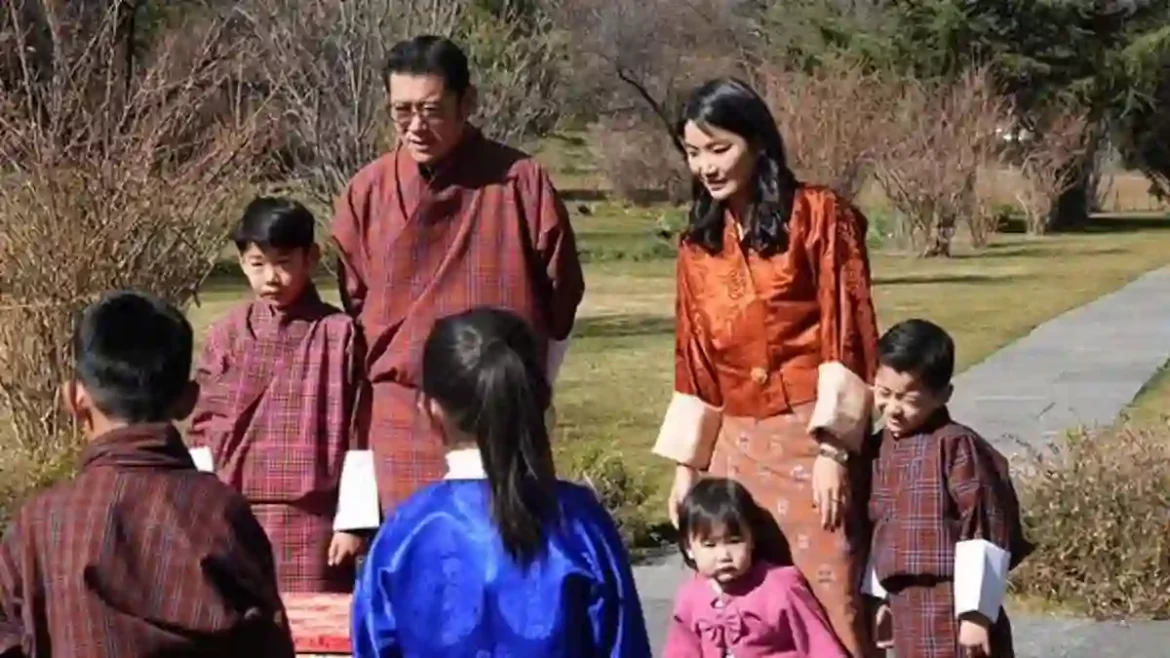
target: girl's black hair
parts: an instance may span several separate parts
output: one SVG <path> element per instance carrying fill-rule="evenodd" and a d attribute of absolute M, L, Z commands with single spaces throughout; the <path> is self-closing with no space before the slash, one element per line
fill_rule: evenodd
<path fill-rule="evenodd" d="M 758 505 L 748 490 L 737 481 L 725 478 L 707 477 L 698 481 L 680 503 L 678 511 L 678 541 L 685 563 L 694 570 L 696 566 L 689 554 L 691 538 L 706 538 L 718 531 L 725 536 L 751 537 L 753 541 L 753 563 L 763 560 L 778 564 L 787 564 L 791 562 L 787 544 L 771 516 Z"/>
<path fill-rule="evenodd" d="M 556 478 L 545 415 L 551 400 L 551 391 L 539 353 L 537 337 L 524 320 L 508 311 L 491 308 L 477 308 L 438 320 L 428 337 L 423 350 L 422 393 L 439 404 L 450 421 L 463 433 L 474 436 L 483 460 L 490 489 L 493 518 L 508 553 L 521 564 L 530 564 L 543 546 L 545 525 L 557 515 Z"/>
<path fill-rule="evenodd" d="M 792 213 L 796 191 L 800 185 L 787 163 L 784 143 L 774 118 L 764 100 L 749 85 L 735 78 L 726 77 L 711 80 L 696 89 L 688 99 L 676 128 L 677 140 L 682 143 L 686 123 L 693 122 L 702 129 L 712 127 L 733 133 L 745 139 L 757 155 L 751 200 L 747 217 L 739 218 L 745 227 L 744 244 L 764 256 L 786 251 L 789 244 L 788 222 Z M 692 204 L 689 214 L 689 224 L 682 238 L 698 245 L 710 254 L 722 251 L 725 223 L 725 205 L 714 200 L 702 182 L 696 178 L 692 183 Z"/>

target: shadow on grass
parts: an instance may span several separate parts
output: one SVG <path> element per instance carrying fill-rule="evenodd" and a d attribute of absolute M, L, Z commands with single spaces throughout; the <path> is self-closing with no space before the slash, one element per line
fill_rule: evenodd
<path fill-rule="evenodd" d="M 984 248 L 976 251 L 952 255 L 954 260 L 985 260 L 1050 256 L 1062 250 L 1062 246 L 1058 243 L 1046 243 L 1040 238 L 1033 244 L 1006 243 L 992 244 Z M 1127 250 L 1118 247 L 1101 247 L 1097 248 L 1075 248 L 1076 256 L 1095 255 L 1106 255 L 1122 253 Z"/>
<path fill-rule="evenodd" d="M 573 188 L 559 190 L 560 197 L 565 203 L 576 202 L 596 202 L 618 200 L 618 195 L 606 190 Z M 672 202 L 672 200 L 665 190 L 653 189 L 643 189 L 635 192 L 626 200 L 635 206 L 643 207 Z"/>
<path fill-rule="evenodd" d="M 967 274 L 944 274 L 905 275 L 888 277 L 874 277 L 874 285 L 922 285 L 945 284 L 996 284 L 1008 282 L 1014 282 L 1026 278 L 1016 274 L 1004 275 Z"/>
<path fill-rule="evenodd" d="M 1170 214 L 1153 212 L 1151 213 L 1101 213 L 1092 215 L 1087 222 L 1081 225 L 1068 226 L 1052 232 L 1053 235 L 1098 234 L 1120 234 L 1137 232 L 1170 230 Z M 1020 235 L 1026 233 L 1026 225 L 1022 218 L 1014 217 L 1003 222 L 998 233 L 1003 234 Z"/>
<path fill-rule="evenodd" d="M 610 315 L 580 318 L 575 323 L 573 335 L 578 338 L 607 338 L 654 335 L 672 335 L 675 328 L 674 317 L 644 314 L 616 314 Z"/>
<path fill-rule="evenodd" d="M 1130 214 L 1103 214 L 1093 216 L 1087 224 L 1077 227 L 1072 227 L 1061 232 L 1066 234 L 1087 233 L 1093 234 L 1104 233 L 1127 233 L 1151 231 L 1163 231 L 1170 230 L 1170 215 L 1164 214 L 1150 214 L 1146 215 Z"/>

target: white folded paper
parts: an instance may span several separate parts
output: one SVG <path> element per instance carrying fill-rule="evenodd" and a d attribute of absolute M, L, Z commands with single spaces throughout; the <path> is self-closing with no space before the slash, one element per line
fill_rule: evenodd
<path fill-rule="evenodd" d="M 983 538 L 958 542 L 955 547 L 954 584 L 955 617 L 972 612 L 977 612 L 993 622 L 997 619 L 1006 594 L 1008 573 L 1010 565 L 1010 553 Z"/>
<path fill-rule="evenodd" d="M 214 472 L 213 456 L 209 447 L 203 447 L 189 448 L 189 453 L 195 464 L 196 469 L 203 472 Z"/>
<path fill-rule="evenodd" d="M 345 531 L 377 528 L 381 522 L 380 506 L 376 481 L 373 453 L 368 450 L 350 450 L 345 455 L 339 486 L 339 499 L 333 526 L 334 531 Z"/>

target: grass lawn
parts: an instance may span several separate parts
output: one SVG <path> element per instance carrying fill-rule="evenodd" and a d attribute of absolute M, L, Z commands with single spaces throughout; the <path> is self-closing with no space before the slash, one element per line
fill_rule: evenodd
<path fill-rule="evenodd" d="M 557 390 L 559 456 L 565 466 L 587 450 L 599 448 L 619 454 L 624 467 L 645 477 L 652 493 L 644 512 L 662 519 L 662 503 L 670 475 L 669 467 L 648 453 L 672 389 L 673 265 L 671 248 L 653 235 L 658 219 L 670 209 L 625 209 L 615 204 L 591 203 L 588 216 L 571 204 L 586 264 L 587 293 Z M 1102 219 L 1082 232 L 1038 239 L 1017 235 L 1001 235 L 985 251 L 958 250 L 953 259 L 924 260 L 879 250 L 873 253 L 876 304 L 882 326 L 919 315 L 937 321 L 953 333 L 958 343 L 960 367 L 966 368 L 1051 317 L 1124 285 L 1142 273 L 1170 261 L 1165 245 L 1170 237 L 1170 218 L 1128 219 Z M 202 294 L 202 306 L 191 308 L 191 319 L 199 331 L 244 294 L 242 284 L 220 281 Z M 1170 375 L 1163 378 L 1162 399 L 1170 401 Z"/>
<path fill-rule="evenodd" d="M 1129 421 L 1136 424 L 1145 426 L 1157 423 L 1170 427 L 1170 361 L 1168 361 L 1154 378 L 1149 381 L 1126 412 Z"/>

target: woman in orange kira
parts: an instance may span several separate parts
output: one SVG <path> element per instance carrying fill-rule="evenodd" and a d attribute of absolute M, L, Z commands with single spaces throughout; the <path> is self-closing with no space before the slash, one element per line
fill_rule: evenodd
<path fill-rule="evenodd" d="M 709 81 L 691 95 L 678 130 L 695 183 L 688 226 L 680 243 L 677 268 L 675 390 L 653 452 L 678 464 L 669 503 L 672 520 L 678 503 L 703 471 L 741 481 L 778 523 L 792 561 L 809 582 L 841 642 L 855 658 L 875 655 L 858 588 L 866 562 L 865 497 L 867 465 L 858 457 L 869 431 L 877 337 L 863 215 L 830 189 L 799 183 L 788 167 L 779 130 L 765 102 L 746 83 L 726 78 Z"/>

